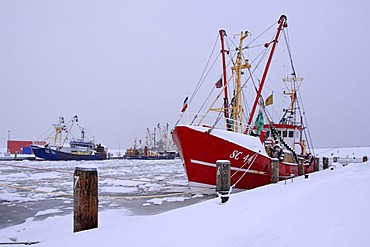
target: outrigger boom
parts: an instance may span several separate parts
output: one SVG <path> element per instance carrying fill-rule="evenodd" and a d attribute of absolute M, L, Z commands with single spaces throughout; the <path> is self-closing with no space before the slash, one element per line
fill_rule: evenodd
<path fill-rule="evenodd" d="M 275 39 L 272 41 L 273 45 L 268 59 L 266 65 L 257 94 L 252 109 L 247 125 L 246 129 L 244 133 L 249 134 L 252 121 L 254 115 L 256 110 L 257 104 L 260 98 L 261 94 L 267 75 L 272 59 L 275 49 L 277 43 L 282 29 L 286 27 L 287 27 L 287 18 L 285 15 L 281 15 L 281 16 L 278 22 L 279 23 L 278 30 L 276 34 Z M 266 43 L 264 47 L 268 47 L 269 43 Z"/>

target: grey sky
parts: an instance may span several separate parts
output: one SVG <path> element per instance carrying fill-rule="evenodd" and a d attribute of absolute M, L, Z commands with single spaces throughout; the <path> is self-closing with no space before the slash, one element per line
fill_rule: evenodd
<path fill-rule="evenodd" d="M 288 17 L 290 39 L 296 70 L 305 77 L 302 94 L 313 141 L 316 147 L 370 145 L 367 125 L 370 120 L 368 70 L 370 51 L 368 44 L 370 20 L 367 15 L 370 8 L 369 2 L 365 0 L 345 1 L 220 1 L 163 1 L 121 1 L 117 0 L 99 1 L 54 1 L 50 0 L 30 1 L 2 0 L 0 4 L 0 102 L 1 108 L 0 147 L 5 147 L 9 129 L 12 139 L 35 140 L 63 115 L 67 120 L 78 114 L 81 122 L 96 139 L 110 148 L 128 148 L 136 137 L 143 137 L 147 128 L 153 128 L 159 123 L 173 126 L 181 109 L 183 99 L 192 92 L 201 74 L 219 29 L 224 28 L 229 33 L 238 33 L 242 30 L 255 30 L 262 31 L 284 14 Z"/>

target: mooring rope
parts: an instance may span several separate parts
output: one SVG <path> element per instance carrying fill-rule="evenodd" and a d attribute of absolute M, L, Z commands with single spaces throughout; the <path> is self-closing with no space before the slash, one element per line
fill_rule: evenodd
<path fill-rule="evenodd" d="M 254 163 L 258 155 L 257 151 L 251 158 L 253 157 L 253 160 L 247 169 L 243 174 L 230 188 L 230 190 L 235 187 L 246 174 L 248 171 L 249 173 L 249 171 L 251 167 Z M 246 161 L 241 168 L 242 169 L 247 163 Z M 233 175 L 237 173 L 236 171 Z"/>

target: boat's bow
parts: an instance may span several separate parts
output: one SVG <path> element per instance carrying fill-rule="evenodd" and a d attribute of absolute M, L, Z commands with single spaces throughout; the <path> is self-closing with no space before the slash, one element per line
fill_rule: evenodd
<path fill-rule="evenodd" d="M 184 125 L 177 125 L 172 132 L 173 139 L 178 149 L 180 156 L 183 160 L 189 181 L 195 183 L 215 185 L 216 173 L 216 160 L 230 160 L 232 175 L 231 183 L 238 183 L 235 187 L 247 189 L 262 185 L 269 181 L 269 166 L 270 160 L 259 138 L 244 134 L 220 129 L 211 129 L 207 127 Z M 260 178 L 252 179 L 238 181 L 246 172 L 251 176 L 256 176 Z"/>

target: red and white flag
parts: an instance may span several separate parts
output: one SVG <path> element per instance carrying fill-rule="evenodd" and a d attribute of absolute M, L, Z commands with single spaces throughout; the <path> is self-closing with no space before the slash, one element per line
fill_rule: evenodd
<path fill-rule="evenodd" d="M 183 106 L 181 112 L 183 112 L 187 109 L 188 105 L 188 97 L 186 97 L 183 103 Z"/>

